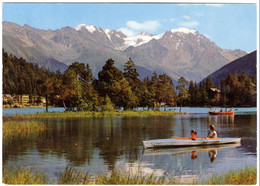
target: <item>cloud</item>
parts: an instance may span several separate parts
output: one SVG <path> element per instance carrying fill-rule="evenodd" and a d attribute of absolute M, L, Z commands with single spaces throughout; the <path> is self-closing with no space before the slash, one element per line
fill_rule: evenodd
<path fill-rule="evenodd" d="M 172 22 L 176 20 L 175 18 L 171 18 L 170 21 Z"/>
<path fill-rule="evenodd" d="M 127 36 L 134 36 L 135 34 L 133 31 L 125 27 L 121 28 L 118 30 L 120 31 L 126 35 Z"/>
<path fill-rule="evenodd" d="M 190 18 L 191 20 L 191 17 L 187 15 L 185 15 L 184 18 L 185 19 L 189 20 Z"/>
<path fill-rule="evenodd" d="M 191 28 L 193 28 L 199 25 L 199 22 L 195 21 L 185 21 L 177 23 L 181 26 Z"/>
<path fill-rule="evenodd" d="M 135 21 L 129 21 L 126 23 L 127 27 L 131 28 L 130 29 L 136 30 L 140 30 L 151 31 L 152 32 L 157 30 L 161 25 L 158 21 L 146 21 L 142 23 L 139 23 Z"/>

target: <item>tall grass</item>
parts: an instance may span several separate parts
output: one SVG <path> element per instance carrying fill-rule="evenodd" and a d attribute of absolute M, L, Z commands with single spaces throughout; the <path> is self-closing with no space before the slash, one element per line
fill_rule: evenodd
<path fill-rule="evenodd" d="M 43 131 L 47 129 L 46 125 L 44 123 L 40 123 L 32 121 L 16 122 L 18 121 L 3 121 L 2 132 L 3 130 L 3 139 L 4 141 L 13 137 L 20 136 L 25 136 L 31 133 L 35 133 Z"/>
<path fill-rule="evenodd" d="M 122 185 L 139 185 L 143 184 L 148 185 L 159 185 L 166 184 L 171 185 L 182 184 L 175 181 L 174 179 L 162 177 L 157 177 L 152 174 L 148 175 L 143 175 L 140 170 L 135 173 L 126 172 L 119 170 L 113 170 L 110 174 L 98 175 L 91 176 L 86 173 L 79 171 L 74 168 L 67 166 L 65 170 L 54 180 L 47 180 L 47 177 L 39 172 L 33 173 L 32 169 L 19 169 L 12 172 L 10 171 L 3 171 L 3 183 L 8 184 L 84 184 L 93 185 L 91 184 L 102 185 L 100 184 L 108 185 L 106 184 L 113 185 L 119 184 Z M 208 180 L 200 183 L 191 183 L 201 185 L 203 184 L 208 185 L 255 185 L 257 182 L 257 167 L 245 167 L 247 168 L 235 171 L 231 171 L 225 174 L 214 176 Z"/>
<path fill-rule="evenodd" d="M 257 182 L 257 168 L 255 167 L 247 167 L 244 169 L 242 169 L 234 171 L 230 171 L 227 173 L 221 175 L 215 176 L 206 181 L 201 183 L 201 184 L 212 185 L 255 185 Z"/>
<path fill-rule="evenodd" d="M 67 118 L 72 117 L 70 118 L 81 117 L 104 117 L 123 116 L 143 116 L 162 115 L 173 115 L 188 114 L 186 113 L 182 113 L 171 111 L 110 111 L 96 112 L 86 111 L 82 111 L 76 112 L 71 111 L 67 112 L 47 112 L 31 114 L 19 114 L 11 116 L 4 116 L 4 118 L 56 118 L 54 117 L 63 118 Z"/>
<path fill-rule="evenodd" d="M 39 172 L 33 172 L 33 170 L 31 169 L 19 168 L 13 171 L 7 171 L 3 170 L 2 182 L 6 184 L 10 184 L 14 185 L 21 184 L 48 184 L 48 180 L 47 177 Z"/>
<path fill-rule="evenodd" d="M 67 166 L 64 172 L 60 172 L 59 181 L 58 179 L 58 184 L 90 184 L 90 178 L 86 172 L 84 175 L 84 173 L 77 170 L 69 166 Z"/>

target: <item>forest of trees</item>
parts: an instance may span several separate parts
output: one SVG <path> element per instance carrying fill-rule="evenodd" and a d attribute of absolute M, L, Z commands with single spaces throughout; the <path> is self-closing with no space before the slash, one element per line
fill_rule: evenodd
<path fill-rule="evenodd" d="M 102 68 L 98 73 L 98 78 L 94 77 L 89 64 L 75 62 L 69 66 L 67 70 L 62 74 L 59 70 L 55 73 L 48 70 L 35 64 L 29 63 L 22 59 L 7 53 L 3 49 L 3 94 L 27 94 L 31 96 L 38 95 L 46 97 L 47 105 L 63 106 L 68 110 L 70 109 L 92 111 L 109 110 L 113 110 L 117 108 L 132 109 L 138 107 L 148 107 L 153 109 L 160 106 L 256 106 L 256 77 L 250 77 L 245 73 L 229 75 L 221 81 L 221 84 L 215 86 L 212 79 L 208 78 L 204 81 L 198 84 L 192 81 L 188 82 L 183 76 L 178 81 L 178 85 L 175 87 L 170 77 L 165 74 L 158 74 L 154 72 L 151 77 L 147 77 L 142 80 L 138 79 L 139 75 L 134 62 L 130 59 L 125 63 L 123 72 L 114 66 L 114 59 L 108 59 Z M 216 99 L 215 95 L 209 91 L 213 87 L 218 88 L 221 92 L 220 98 Z"/>

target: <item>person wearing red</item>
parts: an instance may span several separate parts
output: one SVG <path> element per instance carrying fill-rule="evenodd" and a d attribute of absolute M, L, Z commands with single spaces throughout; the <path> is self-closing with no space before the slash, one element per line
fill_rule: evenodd
<path fill-rule="evenodd" d="M 196 134 L 197 136 L 197 131 L 195 130 L 191 130 L 191 137 L 189 137 L 193 140 L 196 140 L 197 138 Z"/>

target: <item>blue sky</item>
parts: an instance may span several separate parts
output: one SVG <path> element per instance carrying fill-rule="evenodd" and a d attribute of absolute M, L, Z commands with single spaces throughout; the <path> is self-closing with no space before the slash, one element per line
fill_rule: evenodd
<path fill-rule="evenodd" d="M 257 46 L 257 4 L 153 4 L 141 3 L 135 4 L 123 3 L 119 4 L 103 3 L 79 3 L 75 4 L 71 3 L 26 3 L 3 3 L 3 21 L 13 22 L 22 25 L 27 24 L 33 27 L 44 29 L 59 29 L 66 26 L 74 27 L 80 24 L 91 24 L 95 26 L 110 29 L 120 30 L 129 35 L 136 34 L 143 31 L 155 34 L 160 34 L 168 30 L 180 28 L 188 28 L 197 30 L 221 47 L 225 49 L 241 49 L 250 52 L 256 50 Z"/>

